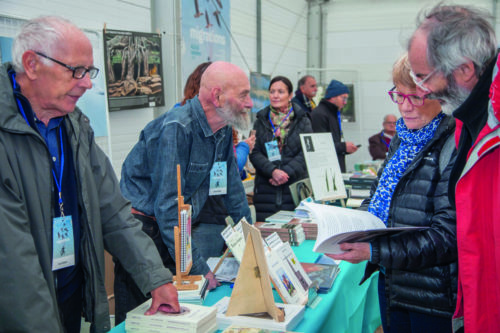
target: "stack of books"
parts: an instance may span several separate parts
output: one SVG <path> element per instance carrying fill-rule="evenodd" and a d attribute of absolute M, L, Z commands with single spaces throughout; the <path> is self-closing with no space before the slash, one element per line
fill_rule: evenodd
<path fill-rule="evenodd" d="M 207 292 L 208 282 L 206 278 L 202 276 L 201 280 L 193 282 L 197 285 L 197 289 L 191 290 L 178 290 L 178 298 L 179 302 L 194 304 L 202 304 Z M 174 287 L 176 284 L 174 281 Z"/>
<path fill-rule="evenodd" d="M 258 222 L 254 225 L 260 230 L 262 238 L 265 238 L 274 232 L 276 232 L 279 236 L 283 242 L 289 242 L 293 246 L 297 246 L 301 244 L 306 238 L 304 230 L 301 224 L 281 223 L 274 223 Z"/>
<path fill-rule="evenodd" d="M 159 311 L 156 314 L 148 316 L 144 315 L 151 305 L 151 299 L 131 311 L 127 313 L 127 317 L 125 321 L 125 328 L 127 332 L 154 333 L 175 332 L 196 333 L 215 332 L 217 329 L 216 307 L 208 307 L 192 304 L 180 303 L 181 309 L 180 313 L 166 313 Z"/>
<path fill-rule="evenodd" d="M 317 239 L 318 227 L 317 223 L 311 222 L 304 222 L 304 220 L 298 219 L 296 218 L 289 222 L 291 224 L 296 224 L 301 225 L 304 231 L 306 240 L 315 240 Z"/>
<path fill-rule="evenodd" d="M 370 195 L 370 191 L 372 183 L 378 178 L 373 175 L 359 174 L 355 174 L 350 177 L 348 181 L 345 181 L 345 184 L 351 186 L 350 195 L 351 198 L 368 198 Z"/>

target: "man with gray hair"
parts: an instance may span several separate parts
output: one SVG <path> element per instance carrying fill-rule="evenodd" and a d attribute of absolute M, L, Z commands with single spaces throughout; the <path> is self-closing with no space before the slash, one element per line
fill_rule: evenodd
<path fill-rule="evenodd" d="M 292 100 L 292 102 L 297 104 L 302 107 L 310 119 L 312 110 L 316 107 L 316 105 L 313 99 L 316 95 L 318 89 L 316 79 L 311 75 L 305 75 L 299 79 L 297 86 L 298 87 Z"/>
<path fill-rule="evenodd" d="M 424 15 L 410 41 L 408 47 L 413 79 L 420 95 L 439 100 L 445 111 L 452 112 L 457 121 L 456 138 L 458 145 L 457 159 L 450 176 L 449 193 L 450 201 L 455 203 L 457 215 L 457 236 L 459 265 L 457 305 L 452 325 L 456 331 L 463 330 L 467 332 L 498 332 L 500 312 L 500 202 L 500 78 L 498 74 L 497 43 L 489 14 L 474 7 L 437 5 Z"/>
<path fill-rule="evenodd" d="M 159 309 L 179 311 L 176 288 L 172 285 L 172 275 L 163 265 L 152 241 L 141 230 L 141 225 L 130 213 L 130 204 L 121 194 L 118 183 L 109 160 L 95 142 L 89 120 L 76 106 L 77 101 L 92 85 L 91 79 L 96 77 L 99 70 L 93 66 L 93 53 L 91 43 L 82 31 L 67 20 L 57 17 L 42 17 L 28 21 L 23 27 L 13 43 L 13 65 L 7 63 L 0 67 L 0 167 L 2 180 L 0 184 L 0 219 L 2 227 L 0 234 L 0 332 L 80 332 L 81 312 L 91 324 L 91 332 L 106 332 L 110 330 L 109 310 L 105 285 L 104 248 L 120 259 L 145 294 L 151 293 L 154 302 L 146 314 L 153 314 Z"/>

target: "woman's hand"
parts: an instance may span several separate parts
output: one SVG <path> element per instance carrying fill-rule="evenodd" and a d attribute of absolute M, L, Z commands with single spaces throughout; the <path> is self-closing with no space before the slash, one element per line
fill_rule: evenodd
<path fill-rule="evenodd" d="M 288 181 L 289 177 L 287 173 L 285 171 L 277 169 L 275 169 L 272 173 L 272 178 L 268 181 L 274 186 L 278 186 L 284 184 Z"/>
<path fill-rule="evenodd" d="M 370 260 L 371 253 L 370 252 L 370 243 L 340 243 L 340 249 L 347 252 L 340 254 L 324 254 L 329 257 L 336 260 L 344 260 L 355 264 L 366 260 Z"/>

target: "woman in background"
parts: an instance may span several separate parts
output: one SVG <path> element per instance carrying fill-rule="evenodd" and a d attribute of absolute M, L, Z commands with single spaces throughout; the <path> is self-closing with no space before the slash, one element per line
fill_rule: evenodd
<path fill-rule="evenodd" d="M 269 216 L 281 210 L 294 210 L 295 206 L 290 192 L 289 185 L 308 176 L 299 136 L 299 134 L 312 132 L 311 123 L 305 112 L 298 105 L 291 102 L 293 95 L 293 85 L 287 77 L 277 76 L 271 80 L 269 88 L 270 105 L 259 111 L 254 126 L 256 133 L 256 141 L 255 146 L 250 156 L 250 160 L 256 171 L 255 186 L 253 200 L 256 209 L 257 221 L 264 221 Z"/>
<path fill-rule="evenodd" d="M 401 116 L 396 125 L 396 134 L 391 142 L 387 157 L 378 174 L 378 178 L 372 186 L 370 199 L 364 203 L 370 213 L 378 217 L 389 227 L 428 227 L 422 230 L 406 232 L 392 237 L 387 236 L 379 237 L 369 243 L 343 243 L 340 248 L 346 253 L 329 256 L 335 259 L 348 261 L 352 263 L 369 260 L 364 280 L 379 269 L 379 301 L 384 333 L 397 332 L 452 332 L 451 319 L 455 308 L 457 289 L 457 268 L 456 215 L 447 195 L 449 176 L 455 159 L 454 136 L 455 121 L 452 117 L 444 114 L 438 101 L 416 95 L 416 86 L 412 78 L 408 60 L 405 54 L 393 66 L 393 81 L 395 86 L 389 93 L 391 100 L 398 105 Z"/>

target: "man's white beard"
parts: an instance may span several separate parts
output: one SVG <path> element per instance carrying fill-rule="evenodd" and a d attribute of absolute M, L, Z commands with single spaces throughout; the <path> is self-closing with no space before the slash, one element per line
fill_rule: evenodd
<path fill-rule="evenodd" d="M 226 121 L 228 125 L 234 127 L 237 131 L 242 132 L 247 132 L 250 127 L 250 119 L 248 110 L 245 109 L 241 111 L 235 111 L 233 112 L 230 106 L 224 106 L 219 108 L 215 108 L 220 117 Z"/>
<path fill-rule="evenodd" d="M 470 94 L 471 93 L 467 89 L 457 85 L 453 77 L 448 80 L 448 85 L 445 89 L 440 92 L 433 93 L 428 95 L 428 98 L 433 99 L 437 99 L 442 100 L 442 109 L 446 114 L 450 114 L 463 104 Z"/>

